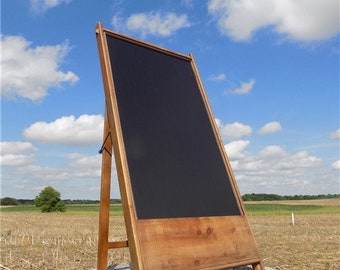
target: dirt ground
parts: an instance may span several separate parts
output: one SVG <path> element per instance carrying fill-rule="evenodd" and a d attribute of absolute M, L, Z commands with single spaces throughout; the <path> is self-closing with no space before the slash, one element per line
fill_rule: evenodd
<path fill-rule="evenodd" d="M 336 270 L 340 270 L 340 215 L 322 214 L 324 215 L 295 215 L 295 226 L 291 225 L 291 216 L 286 216 L 250 217 L 251 226 L 256 239 L 261 256 L 264 261 L 265 265 L 280 270 L 301 270 L 305 269 Z"/>
<path fill-rule="evenodd" d="M 65 269 L 69 270 L 76 269 L 88 269 L 96 267 L 96 263 L 98 232 L 98 214 L 79 214 L 67 213 L 53 214 L 31 213 L 1 213 L 1 251 L 0 264 L 11 269 Z M 253 232 L 258 244 L 258 248 L 265 265 L 280 270 L 301 270 L 305 269 L 340 270 L 340 215 L 322 214 L 324 215 L 295 215 L 295 226 L 291 225 L 291 216 L 250 216 L 249 219 Z M 111 217 L 110 241 L 126 239 L 123 217 Z M 129 261 L 129 252 L 127 248 L 123 249 L 110 250 L 108 264 L 119 263 Z"/>

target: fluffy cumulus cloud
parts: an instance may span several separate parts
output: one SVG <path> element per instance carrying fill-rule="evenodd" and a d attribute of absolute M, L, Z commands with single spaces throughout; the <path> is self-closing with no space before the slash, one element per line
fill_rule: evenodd
<path fill-rule="evenodd" d="M 281 146 L 275 145 L 270 145 L 261 150 L 258 155 L 262 158 L 272 158 L 270 159 L 276 158 L 280 158 L 284 156 L 286 156 L 286 152 Z"/>
<path fill-rule="evenodd" d="M 70 160 L 70 166 L 74 172 L 74 177 L 81 178 L 88 177 L 92 177 L 94 176 L 99 177 L 101 173 L 101 155 L 90 155 L 92 156 L 77 153 L 73 153 L 68 155 L 68 157 Z"/>
<path fill-rule="evenodd" d="M 339 140 L 340 138 L 340 129 L 339 129 L 335 131 L 330 133 L 330 138 L 335 140 Z"/>
<path fill-rule="evenodd" d="M 332 168 L 339 170 L 340 170 L 340 160 L 338 160 L 336 161 L 331 164 Z"/>
<path fill-rule="evenodd" d="M 46 144 L 80 145 L 86 146 L 89 145 L 101 144 L 103 128 L 103 115 L 91 115 L 85 114 L 76 119 L 73 115 L 69 116 L 62 117 L 52 122 L 37 122 L 26 128 L 23 132 L 24 137 L 28 140 L 35 141 Z"/>
<path fill-rule="evenodd" d="M 301 169 L 302 168 L 306 168 L 318 165 L 321 163 L 321 159 L 315 156 L 311 156 L 307 151 L 300 151 L 289 155 L 289 158 L 282 158 L 280 162 L 275 164 L 275 167 L 279 169 L 287 170 L 288 169 L 297 168 Z M 288 156 L 287 154 L 286 157 Z"/>
<path fill-rule="evenodd" d="M 216 118 L 215 117 L 215 122 L 217 127 L 220 129 L 223 127 L 222 121 L 220 119 Z"/>
<path fill-rule="evenodd" d="M 40 101 L 47 95 L 50 88 L 60 88 L 63 83 L 73 84 L 79 80 L 78 76 L 70 71 L 64 72 L 60 70 L 60 66 L 70 49 L 68 43 L 52 46 L 40 46 L 33 48 L 30 47 L 30 42 L 20 36 L 1 36 L 2 55 L 1 60 L 2 71 L 1 90 L 2 97 L 9 99 L 20 97 L 29 99 L 33 101 Z"/>
<path fill-rule="evenodd" d="M 0 162 L 1 166 L 22 166 L 26 164 L 30 164 L 35 161 L 35 159 L 32 153 L 33 153 L 37 150 L 32 144 L 28 142 L 12 141 L 3 141 L 5 142 L 0 142 L 0 147 L 1 151 Z"/>
<path fill-rule="evenodd" d="M 124 18 L 117 14 L 112 18 L 112 24 L 114 28 L 118 30 L 123 31 L 138 33 L 144 37 L 148 35 L 158 36 L 162 37 L 166 37 L 170 36 L 179 30 L 183 28 L 190 27 L 191 24 L 186 14 L 177 14 L 169 12 L 170 13 L 152 12 L 148 12 L 146 13 L 138 13 L 130 15 L 128 18 Z"/>
<path fill-rule="evenodd" d="M 259 131 L 258 132 L 259 134 L 264 135 L 278 132 L 282 130 L 282 127 L 280 123 L 276 121 L 271 121 L 273 122 L 270 122 L 261 127 Z"/>
<path fill-rule="evenodd" d="M 100 177 L 101 169 L 101 155 L 98 154 L 94 155 L 88 155 L 76 153 L 70 153 L 65 159 L 68 163 L 63 167 L 44 166 L 33 164 L 35 163 L 21 165 L 17 164 L 16 173 L 27 176 L 27 178 L 31 178 L 43 180 L 49 180 L 53 181 L 68 180 L 76 178 L 96 177 Z"/>
<path fill-rule="evenodd" d="M 72 1 L 72 0 L 30 0 L 31 8 L 35 13 L 42 13 L 46 11 L 51 8 L 53 8 L 63 3 L 68 3 Z"/>
<path fill-rule="evenodd" d="M 208 12 L 217 22 L 219 28 L 222 33 L 229 36 L 233 39 L 239 41 L 249 40 L 255 32 L 262 28 L 271 27 L 275 33 L 284 35 L 293 40 L 305 42 L 317 41 L 326 39 L 336 35 L 339 31 L 339 0 L 301 0 L 297 1 L 293 0 L 260 0 L 256 1 L 250 0 L 210 0 L 208 4 Z"/>
<path fill-rule="evenodd" d="M 250 93 L 253 88 L 255 84 L 255 80 L 253 79 L 252 79 L 248 81 L 250 82 L 241 82 L 241 84 L 238 88 L 230 90 L 225 91 L 224 94 L 228 94 L 243 95 Z"/>
<path fill-rule="evenodd" d="M 83 153 L 73 153 L 66 155 L 63 153 L 52 153 L 48 149 L 48 156 L 53 157 L 49 162 L 42 164 L 37 163 L 39 159 L 43 159 L 45 154 L 41 154 L 41 149 L 39 151 L 29 143 L 25 142 L 2 142 L 0 146 L 2 149 L 0 163 L 3 170 L 1 177 L 3 187 L 7 192 L 15 194 L 21 193 L 22 198 L 32 198 L 40 190 L 46 186 L 51 185 L 61 192 L 67 198 L 98 198 L 99 194 L 101 167 L 101 155 L 97 154 L 93 155 L 87 155 Z M 115 198 L 119 198 L 117 185 L 112 193 Z M 114 163 L 112 163 L 113 178 L 115 173 Z M 16 151 L 10 150 L 16 147 Z M 74 181 L 81 178 L 81 181 Z M 78 190 L 82 190 L 81 194 Z"/>
<path fill-rule="evenodd" d="M 242 193 L 251 193 L 250 187 L 255 188 L 256 192 L 288 194 L 307 193 L 320 193 L 320 190 L 312 190 L 312 181 L 324 181 L 324 183 L 316 186 L 329 185 L 335 185 L 328 179 L 321 179 L 317 172 L 322 170 L 322 162 L 321 158 L 311 155 L 306 151 L 301 151 L 290 153 L 285 150 L 282 146 L 276 145 L 269 145 L 258 152 L 254 154 L 250 152 L 244 153 L 235 159 L 231 159 L 231 165 L 235 174 L 236 179 L 238 182 Z"/>
<path fill-rule="evenodd" d="M 223 124 L 220 119 L 215 119 L 216 124 L 220 132 L 223 139 L 229 142 L 224 145 L 225 149 L 240 189 L 241 193 L 261 192 L 266 193 L 289 194 L 319 194 L 323 192 L 322 190 L 332 190 L 338 188 L 338 177 L 337 173 L 340 167 L 340 161 L 333 162 L 329 167 L 325 166 L 320 157 L 310 154 L 307 150 L 295 151 L 287 151 L 282 145 L 268 145 L 259 149 L 251 145 L 251 138 L 248 140 L 239 139 L 244 136 L 249 136 L 253 133 L 250 126 L 237 122 L 229 124 Z M 279 122 L 274 121 L 266 124 L 260 129 L 262 134 L 268 134 L 280 131 L 281 127 Z M 253 149 L 257 149 L 255 153 Z"/>
<path fill-rule="evenodd" d="M 26 152 L 33 152 L 37 150 L 32 144 L 28 142 L 12 141 L 3 141 L 5 142 L 0 142 L 0 147 L 2 156 L 3 155 L 10 154 L 14 154 Z"/>
<path fill-rule="evenodd" d="M 263 164 L 267 171 L 275 170 L 283 172 L 283 171 L 288 172 L 289 170 L 293 173 L 298 171 L 302 173 L 302 170 L 309 167 L 317 166 L 321 164 L 321 159 L 315 156 L 311 156 L 307 151 L 300 151 L 293 153 L 288 153 L 282 146 L 276 145 L 269 145 L 264 148 L 252 157 L 251 155 L 246 158 L 261 160 L 261 164 Z M 243 167 L 239 167 L 239 169 Z"/>
<path fill-rule="evenodd" d="M 235 122 L 231 124 L 225 124 L 227 125 L 221 127 L 220 130 L 222 137 L 222 138 L 233 139 L 237 139 L 242 137 L 251 135 L 252 133 L 252 128 L 248 125 L 243 124 L 239 122 Z"/>
<path fill-rule="evenodd" d="M 248 140 L 236 140 L 238 141 L 233 141 L 229 143 L 224 146 L 229 159 L 232 160 L 243 158 L 247 155 L 244 152 L 245 148 L 249 145 L 250 141 Z"/>

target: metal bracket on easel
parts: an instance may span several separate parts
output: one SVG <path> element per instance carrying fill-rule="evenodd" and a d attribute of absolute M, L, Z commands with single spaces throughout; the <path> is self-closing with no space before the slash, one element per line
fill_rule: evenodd
<path fill-rule="evenodd" d="M 111 135 L 111 132 L 108 132 L 108 133 L 99 151 L 98 150 L 99 155 L 100 153 L 101 155 L 104 150 L 111 156 L 112 156 L 112 154 L 105 146 L 106 143 L 108 139 Z"/>

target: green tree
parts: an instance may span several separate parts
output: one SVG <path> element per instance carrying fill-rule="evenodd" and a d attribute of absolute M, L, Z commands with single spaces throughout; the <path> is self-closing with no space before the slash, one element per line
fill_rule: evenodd
<path fill-rule="evenodd" d="M 3 206 L 12 205 L 19 205 L 19 204 L 18 200 L 14 199 L 16 198 L 6 197 L 1 199 L 0 200 L 0 205 L 5 205 Z"/>
<path fill-rule="evenodd" d="M 64 212 L 66 209 L 65 204 L 60 198 L 60 193 L 52 187 L 48 186 L 40 192 L 38 196 L 37 195 L 34 201 L 36 207 L 40 207 L 42 212 Z"/>

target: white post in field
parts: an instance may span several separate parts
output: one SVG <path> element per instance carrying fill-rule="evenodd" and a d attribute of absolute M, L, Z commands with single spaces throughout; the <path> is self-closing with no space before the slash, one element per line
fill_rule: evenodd
<path fill-rule="evenodd" d="M 291 214 L 292 225 L 294 226 L 295 224 L 295 220 L 294 213 Z"/>

